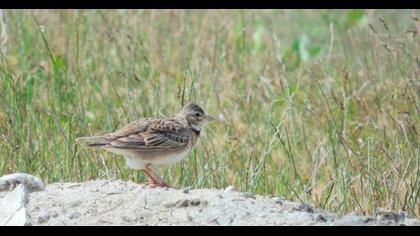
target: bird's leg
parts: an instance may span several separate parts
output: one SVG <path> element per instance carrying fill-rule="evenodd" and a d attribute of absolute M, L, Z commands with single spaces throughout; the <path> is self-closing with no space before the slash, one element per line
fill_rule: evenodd
<path fill-rule="evenodd" d="M 150 181 L 146 184 L 149 186 L 152 186 L 157 187 L 159 185 L 159 181 L 157 179 L 153 174 L 154 173 L 148 172 L 150 171 L 145 169 L 143 170 L 146 175 L 148 176 L 149 180 Z"/>
<path fill-rule="evenodd" d="M 145 185 L 152 187 L 163 187 L 170 188 L 170 185 L 163 181 L 158 180 L 158 179 L 153 173 L 153 171 L 151 167 L 151 164 L 147 164 L 145 169 L 144 170 L 145 174 L 148 176 L 150 181 Z"/>

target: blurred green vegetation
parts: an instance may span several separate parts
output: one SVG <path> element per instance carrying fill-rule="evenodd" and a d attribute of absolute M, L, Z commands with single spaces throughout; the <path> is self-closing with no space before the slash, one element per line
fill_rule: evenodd
<path fill-rule="evenodd" d="M 123 158 L 103 151 L 93 151 L 74 143 L 77 137 L 111 132 L 134 120 L 151 116 L 171 116 L 179 110 L 184 100 L 197 102 L 209 113 L 224 121 L 211 123 L 204 131 L 199 143 L 187 159 L 171 167 L 158 170 L 166 181 L 180 187 L 190 185 L 196 188 L 222 188 L 233 184 L 238 190 L 282 196 L 342 214 L 354 211 L 369 215 L 378 207 L 408 211 L 410 216 L 420 217 L 420 159 L 419 138 L 420 54 L 418 32 L 420 26 L 418 10 L 33 10 L 5 10 L 7 41 L 1 45 L 0 66 L 0 175 L 16 172 L 24 172 L 42 177 L 45 182 L 70 181 L 83 181 L 101 178 L 118 178 L 140 182 L 145 180 L 143 173 L 126 168 Z"/>

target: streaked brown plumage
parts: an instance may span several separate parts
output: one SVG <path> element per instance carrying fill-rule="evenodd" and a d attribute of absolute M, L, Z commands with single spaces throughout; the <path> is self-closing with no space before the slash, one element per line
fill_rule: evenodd
<path fill-rule="evenodd" d="M 134 122 L 127 125 L 121 129 L 112 133 L 99 136 L 87 137 L 77 139 L 77 141 L 84 141 L 89 142 L 88 146 L 94 148 L 100 148 L 118 154 L 124 155 L 128 167 L 135 169 L 143 169 L 150 179 L 149 185 L 153 187 L 157 186 L 170 187 L 165 182 L 157 180 L 152 171 L 151 167 L 156 167 L 168 165 L 175 163 L 181 160 L 186 156 L 196 143 L 204 124 L 213 119 L 211 116 L 205 114 L 201 107 L 193 103 L 189 103 L 183 107 L 181 111 L 172 118 L 150 118 Z"/>

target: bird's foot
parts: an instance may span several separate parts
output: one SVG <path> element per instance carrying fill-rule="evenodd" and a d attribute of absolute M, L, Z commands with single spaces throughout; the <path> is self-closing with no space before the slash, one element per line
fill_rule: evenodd
<path fill-rule="evenodd" d="M 156 187 L 167 188 L 173 188 L 170 185 L 163 181 L 158 182 L 152 181 L 145 184 L 145 186 L 152 188 L 158 188 Z"/>
<path fill-rule="evenodd" d="M 147 187 L 155 188 L 156 187 L 168 188 L 172 188 L 170 185 L 163 181 L 161 181 L 157 178 L 155 176 L 152 169 L 152 165 L 151 164 L 147 164 L 145 170 L 144 168 L 144 172 L 149 178 L 149 182 L 147 183 L 146 184 Z"/>

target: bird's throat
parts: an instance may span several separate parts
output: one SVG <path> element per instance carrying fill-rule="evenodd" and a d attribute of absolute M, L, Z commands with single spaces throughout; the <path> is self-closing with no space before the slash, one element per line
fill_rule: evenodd
<path fill-rule="evenodd" d="M 202 130 L 197 130 L 194 128 L 192 128 L 192 130 L 198 137 L 200 135 L 201 131 Z"/>
<path fill-rule="evenodd" d="M 197 125 L 191 124 L 189 121 L 188 123 L 192 130 L 195 134 L 195 135 L 199 136 L 201 132 L 201 131 L 200 127 L 195 126 Z"/>

